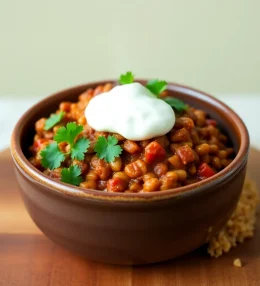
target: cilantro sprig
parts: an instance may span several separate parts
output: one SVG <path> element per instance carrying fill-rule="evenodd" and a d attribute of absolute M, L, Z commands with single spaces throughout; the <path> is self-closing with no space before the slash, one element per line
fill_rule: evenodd
<path fill-rule="evenodd" d="M 81 137 L 83 138 L 78 139 L 73 146 L 71 150 L 71 156 L 73 160 L 74 158 L 81 161 L 82 160 L 84 160 L 84 154 L 88 149 L 90 145 L 90 141 L 88 139 Z"/>
<path fill-rule="evenodd" d="M 61 152 L 58 146 L 57 141 L 46 146 L 46 148 L 42 150 L 40 154 L 42 158 L 41 161 L 41 163 L 44 168 L 48 168 L 52 170 L 57 168 L 60 167 L 62 161 L 63 162 L 65 158 L 65 157 L 64 153 Z"/>
<path fill-rule="evenodd" d="M 179 112 L 181 112 L 187 109 L 187 105 L 182 101 L 176 98 L 170 97 L 165 97 L 163 100 L 166 102 L 172 107 Z"/>
<path fill-rule="evenodd" d="M 187 109 L 187 105 L 182 101 L 176 98 L 171 97 L 161 98 L 161 93 L 167 89 L 167 82 L 163 80 L 153 79 L 154 80 L 149 80 L 146 84 L 146 88 L 152 92 L 158 99 L 162 99 L 163 100 L 167 103 L 174 109 L 178 112 L 182 112 Z M 119 82 L 122 84 L 126 84 L 133 83 L 134 81 L 134 76 L 132 72 L 127 72 L 126 74 L 122 74 L 120 77 Z"/>
<path fill-rule="evenodd" d="M 55 136 L 54 137 L 55 141 L 59 142 L 57 143 L 66 142 L 70 144 L 73 145 L 75 139 L 77 135 L 81 133 L 83 130 L 83 126 L 79 125 L 75 125 L 77 124 L 74 122 L 71 122 L 67 123 L 66 127 L 64 126 L 58 129 L 58 130 Z"/>
<path fill-rule="evenodd" d="M 124 85 L 125 84 L 129 84 L 134 82 L 134 74 L 131 72 L 126 72 L 126 74 L 121 74 L 120 78 L 119 80 L 120 84 Z"/>
<path fill-rule="evenodd" d="M 83 126 L 78 125 L 74 122 L 70 122 L 64 127 L 59 128 L 54 138 L 55 142 L 50 144 L 46 146 L 46 148 L 42 150 L 40 154 L 42 158 L 41 159 L 41 163 L 44 168 L 48 168 L 52 170 L 60 167 L 62 162 L 65 160 L 65 155 L 70 155 L 72 159 L 83 160 L 84 158 L 84 154 L 88 149 L 90 145 L 89 139 L 83 138 L 76 140 L 77 136 L 83 131 Z M 66 142 L 70 146 L 70 150 L 66 153 L 61 152 L 57 144 L 62 142 Z"/>
<path fill-rule="evenodd" d="M 104 136 L 100 136 L 97 141 L 94 147 L 95 152 L 97 152 L 97 157 L 101 159 L 103 159 L 107 162 L 113 162 L 115 158 L 116 157 L 117 157 L 121 154 L 122 150 L 122 149 L 118 144 L 117 146 L 118 140 L 113 136 L 108 136 L 107 140 Z"/>
<path fill-rule="evenodd" d="M 81 176 L 81 170 L 79 166 L 77 165 L 72 165 L 68 168 L 63 168 L 61 172 L 61 181 L 65 183 L 71 184 L 76 186 L 80 185 L 80 184 L 83 180 Z"/>
<path fill-rule="evenodd" d="M 61 112 L 57 114 L 52 114 L 46 121 L 45 123 L 44 130 L 47 131 L 54 127 L 54 126 L 62 120 L 65 114 L 65 112 Z"/>
<path fill-rule="evenodd" d="M 67 142 L 70 146 L 70 151 L 66 154 L 70 154 L 72 159 L 83 160 L 84 158 L 84 153 L 86 152 L 90 145 L 90 140 L 83 137 L 75 141 L 76 137 L 83 131 L 83 126 L 79 125 L 78 124 L 77 126 L 75 122 L 69 122 L 71 123 L 67 123 L 66 127 L 64 126 L 58 129 L 58 130 L 55 136 L 54 135 L 54 140 L 58 143 Z"/>
<path fill-rule="evenodd" d="M 155 79 L 153 80 L 149 80 L 146 85 L 147 90 L 148 89 L 159 98 L 160 98 L 160 94 L 165 90 L 166 90 L 167 86 L 167 82 L 165 81 L 163 81 Z"/>

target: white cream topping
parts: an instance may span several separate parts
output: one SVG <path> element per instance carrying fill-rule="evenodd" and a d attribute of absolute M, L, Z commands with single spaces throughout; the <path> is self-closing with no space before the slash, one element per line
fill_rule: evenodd
<path fill-rule="evenodd" d="M 100 94 L 92 99 L 89 103 L 85 111 L 85 115 L 88 123 L 91 127 L 97 131 L 111 132 L 120 134 L 127 139 L 132 140 L 144 140 L 164 135 L 171 130 L 175 123 L 175 115 L 171 106 L 164 101 L 155 97 L 146 87 L 138 82 L 129 84 L 117 86 L 108 92 Z"/>

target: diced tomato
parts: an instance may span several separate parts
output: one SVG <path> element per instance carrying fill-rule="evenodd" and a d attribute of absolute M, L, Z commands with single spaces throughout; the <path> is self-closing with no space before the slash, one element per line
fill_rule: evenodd
<path fill-rule="evenodd" d="M 186 164 L 194 161 L 195 159 L 195 157 L 193 151 L 190 147 L 191 146 L 186 145 L 176 148 L 176 152 L 179 156 L 181 159 L 184 165 L 186 165 Z"/>
<path fill-rule="evenodd" d="M 111 192 L 121 192 L 125 191 L 125 190 L 127 186 L 127 182 L 120 178 L 116 177 L 115 178 L 109 179 L 107 182 L 107 190 Z"/>
<path fill-rule="evenodd" d="M 212 119 L 207 119 L 206 121 L 207 125 L 211 125 L 215 127 L 217 126 L 217 124 L 216 120 Z"/>
<path fill-rule="evenodd" d="M 39 139 L 35 141 L 34 141 L 33 145 L 34 149 L 36 152 L 40 149 L 42 145 L 48 142 L 48 139 L 47 139 L 41 138 L 43 139 Z"/>
<path fill-rule="evenodd" d="M 153 141 L 145 147 L 145 158 L 147 163 L 152 163 L 158 160 L 162 160 L 164 159 L 166 155 L 166 151 L 165 150 L 158 142 L 154 141 Z"/>
<path fill-rule="evenodd" d="M 200 179 L 205 179 L 210 177 L 214 175 L 215 173 L 215 172 L 207 163 L 203 163 L 199 166 L 197 174 Z"/>

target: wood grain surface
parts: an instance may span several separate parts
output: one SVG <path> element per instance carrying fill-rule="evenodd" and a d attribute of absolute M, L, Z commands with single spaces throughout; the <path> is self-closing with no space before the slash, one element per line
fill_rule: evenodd
<path fill-rule="evenodd" d="M 120 286 L 128 285 L 153 286 L 183 286 L 191 285 L 206 286 L 260 286 L 260 219 L 258 220 L 256 233 L 254 237 L 222 257 L 214 260 L 208 256 L 204 247 L 183 257 L 163 263 L 138 267 L 125 267 L 95 263 L 74 254 L 55 244 L 45 237 L 34 224 L 28 215 L 21 200 L 15 178 L 10 154 L 8 150 L 0 154 L 0 285 L 43 286 L 49 285 L 62 286 L 70 285 L 81 286 L 103 285 Z M 260 152 L 252 150 L 248 168 L 250 176 L 255 179 L 260 187 L 259 169 L 260 165 Z M 241 259 L 244 265 L 241 269 L 233 266 L 233 260 L 238 257 Z"/>

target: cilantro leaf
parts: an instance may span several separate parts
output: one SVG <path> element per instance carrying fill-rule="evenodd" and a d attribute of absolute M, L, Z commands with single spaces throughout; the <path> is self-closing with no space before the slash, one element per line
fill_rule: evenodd
<path fill-rule="evenodd" d="M 42 158 L 41 161 L 41 163 L 44 168 L 48 168 L 52 170 L 56 168 L 60 167 L 62 161 L 64 161 L 65 157 L 65 156 L 60 150 L 57 143 L 55 142 L 50 144 L 46 147 L 46 148 L 42 150 L 40 154 Z"/>
<path fill-rule="evenodd" d="M 97 141 L 94 147 L 95 152 L 97 152 L 97 157 L 101 159 L 103 159 L 107 162 L 113 162 L 115 158 L 116 157 L 117 157 L 121 154 L 122 150 L 122 149 L 119 145 L 115 145 L 119 142 L 118 141 L 114 136 L 108 136 L 107 140 L 104 136 L 100 136 Z"/>
<path fill-rule="evenodd" d="M 119 80 L 120 84 L 124 85 L 125 84 L 129 84 L 134 82 L 134 74 L 131 72 L 126 72 L 126 74 L 121 74 L 120 78 Z"/>
<path fill-rule="evenodd" d="M 162 81 L 155 79 L 153 80 L 151 80 L 147 82 L 146 87 L 147 88 L 154 94 L 159 98 L 161 93 L 165 90 L 166 90 L 167 86 L 167 82 L 166 81 Z"/>
<path fill-rule="evenodd" d="M 83 130 L 83 126 L 79 125 L 78 125 L 74 122 L 68 122 L 65 128 L 63 125 L 63 127 L 59 128 L 55 136 L 54 135 L 54 140 L 58 142 L 58 143 L 65 142 L 66 142 L 72 145 L 74 142 L 78 134 L 80 134 Z"/>
<path fill-rule="evenodd" d="M 171 107 L 175 109 L 176 111 L 181 112 L 187 109 L 187 105 L 182 101 L 176 98 L 171 97 L 167 97 L 162 99 L 164 100 L 164 101 L 168 103 Z"/>
<path fill-rule="evenodd" d="M 90 143 L 89 139 L 83 138 L 81 138 L 76 141 L 71 150 L 71 158 L 74 159 L 80 160 L 84 160 L 84 153 L 86 152 L 90 145 Z"/>
<path fill-rule="evenodd" d="M 53 114 L 47 119 L 45 123 L 44 130 L 48 131 L 49 130 L 55 126 L 55 125 L 61 121 L 65 114 L 64 112 L 61 112 L 57 114 Z"/>
<path fill-rule="evenodd" d="M 61 172 L 61 181 L 65 183 L 71 184 L 77 186 L 83 181 L 82 177 L 80 176 L 81 174 L 81 170 L 79 166 L 77 165 L 72 165 L 68 168 L 63 168 Z"/>

